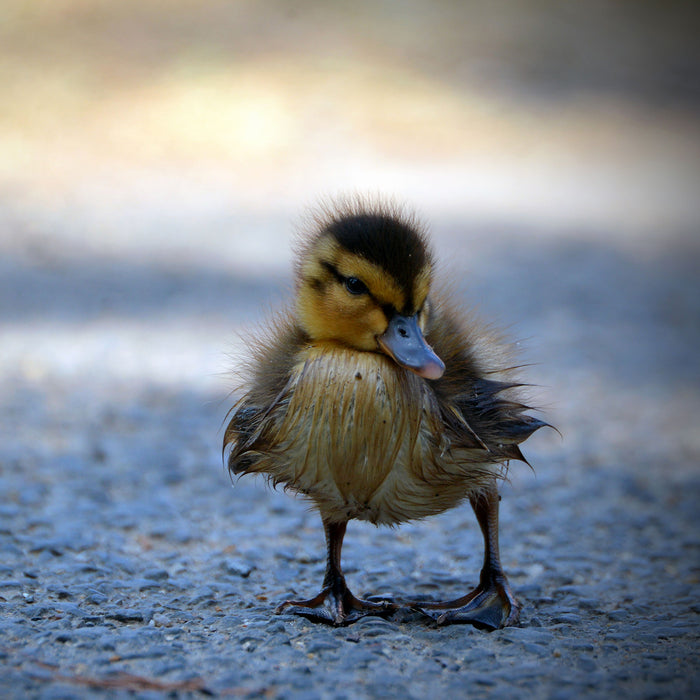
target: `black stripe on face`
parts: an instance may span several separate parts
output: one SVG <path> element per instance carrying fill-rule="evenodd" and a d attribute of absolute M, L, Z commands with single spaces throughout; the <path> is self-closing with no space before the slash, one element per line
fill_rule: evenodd
<path fill-rule="evenodd" d="M 345 284 L 346 279 L 338 270 L 333 264 L 327 261 L 321 261 L 321 265 L 341 284 Z"/>
<path fill-rule="evenodd" d="M 416 313 L 412 299 L 412 290 L 404 290 L 404 295 L 408 300 L 402 309 L 397 309 L 393 304 L 380 302 L 374 294 L 368 289 L 366 295 L 382 310 L 388 322 L 396 314 L 407 316 L 411 316 Z M 336 281 L 344 287 L 348 278 L 343 275 L 338 270 L 332 263 L 322 260 L 321 264 L 332 276 Z M 316 289 L 320 289 L 322 285 L 319 280 L 316 285 L 311 285 Z"/>
<path fill-rule="evenodd" d="M 336 280 L 339 284 L 345 288 L 349 277 L 344 276 L 332 263 L 322 260 L 321 264 Z M 381 304 L 368 288 L 362 283 L 365 287 L 366 291 L 364 291 L 358 296 L 365 296 L 365 295 L 384 310 L 387 307 L 393 310 L 393 307 L 389 305 Z M 391 314 L 386 316 L 389 318 Z"/>

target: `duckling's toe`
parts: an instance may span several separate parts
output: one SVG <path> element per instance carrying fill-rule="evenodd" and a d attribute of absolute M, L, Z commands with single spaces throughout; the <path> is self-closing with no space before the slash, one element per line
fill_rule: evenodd
<path fill-rule="evenodd" d="M 315 598 L 299 601 L 284 601 L 276 610 L 277 615 L 286 610 L 293 614 L 302 616 L 312 621 L 338 626 L 346 626 L 368 615 L 383 616 L 389 615 L 397 609 L 397 605 L 388 600 L 373 602 L 360 599 L 354 596 L 347 587 L 325 586 Z"/>
<path fill-rule="evenodd" d="M 447 602 L 415 605 L 414 607 L 433 619 L 440 625 L 463 623 L 472 624 L 479 629 L 493 630 L 515 625 L 519 622 L 520 612 L 520 605 L 511 592 L 507 579 L 503 576 L 498 576 L 481 583 L 473 591 L 458 599 Z"/>

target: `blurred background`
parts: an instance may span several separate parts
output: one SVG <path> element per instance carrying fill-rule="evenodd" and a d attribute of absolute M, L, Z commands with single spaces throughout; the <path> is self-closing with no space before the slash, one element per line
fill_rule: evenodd
<path fill-rule="evenodd" d="M 465 299 L 523 343 L 524 358 L 538 363 L 530 376 L 543 387 L 538 397 L 573 448 L 590 449 L 592 432 L 601 455 L 614 444 L 623 452 L 682 450 L 691 465 L 700 453 L 692 422 L 698 408 L 700 160 L 700 70 L 696 3 L 600 0 L 578 4 L 538 0 L 479 2 L 285 2 L 157 0 L 4 0 L 0 12 L 0 375 L 9 416 L 27 422 L 29 407 L 51 396 L 106 403 L 152 390 L 193 392 L 202 402 L 222 400 L 231 384 L 224 373 L 239 349 L 238 331 L 276 305 L 290 287 L 290 237 L 300 214 L 320 196 L 346 192 L 381 192 L 408 203 L 430 224 L 438 255 Z"/>

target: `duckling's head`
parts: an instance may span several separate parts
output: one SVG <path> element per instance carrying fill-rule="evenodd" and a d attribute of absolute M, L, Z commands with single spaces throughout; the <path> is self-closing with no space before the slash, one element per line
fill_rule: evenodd
<path fill-rule="evenodd" d="M 423 334 L 430 311 L 429 294 L 433 267 L 432 256 L 424 234 L 415 220 L 393 207 L 356 202 L 322 210 L 316 218 L 315 231 L 301 248 L 297 268 L 297 315 L 299 324 L 313 341 L 332 341 L 360 351 L 382 351 L 400 365 L 427 379 L 437 379 L 444 373 L 444 364 L 427 343 Z"/>

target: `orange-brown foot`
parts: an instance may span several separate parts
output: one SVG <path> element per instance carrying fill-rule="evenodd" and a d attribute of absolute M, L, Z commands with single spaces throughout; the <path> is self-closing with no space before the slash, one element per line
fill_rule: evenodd
<path fill-rule="evenodd" d="M 472 591 L 466 595 L 453 601 L 438 603 L 420 603 L 413 606 L 436 621 L 438 625 L 462 623 L 471 624 L 481 629 L 493 630 L 518 624 L 520 614 L 520 605 L 513 595 L 505 576 L 493 576 L 483 581 Z"/>
<path fill-rule="evenodd" d="M 326 586 L 314 598 L 300 601 L 284 601 L 276 610 L 277 615 L 286 609 L 293 614 L 300 615 L 312 621 L 338 626 L 348 625 L 368 615 L 383 616 L 389 615 L 397 609 L 396 605 L 390 601 L 372 602 L 356 598 L 350 591 L 343 582 L 342 585 Z"/>

